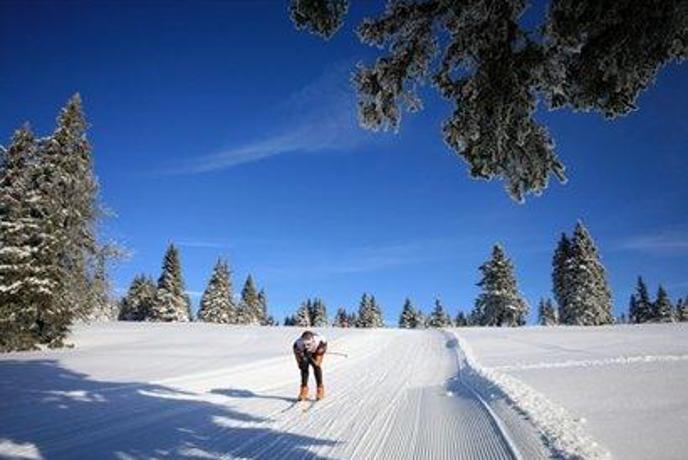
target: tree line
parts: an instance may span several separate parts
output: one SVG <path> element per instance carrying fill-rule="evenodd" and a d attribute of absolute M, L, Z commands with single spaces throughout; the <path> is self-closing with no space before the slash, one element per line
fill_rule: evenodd
<path fill-rule="evenodd" d="M 179 251 L 174 244 L 169 244 L 163 259 L 161 274 L 156 284 L 150 276 L 143 274 L 136 276 L 132 282 L 127 293 L 120 301 L 119 320 L 127 321 L 178 322 L 194 321 L 228 324 L 257 325 L 275 325 L 276 321 L 268 313 L 267 297 L 264 290 L 256 287 L 253 277 L 249 274 L 242 288 L 240 298 L 235 299 L 230 268 L 227 261 L 221 258 L 217 260 L 206 288 L 202 295 L 196 318 L 192 315 L 190 298 L 186 291 L 182 273 Z"/>

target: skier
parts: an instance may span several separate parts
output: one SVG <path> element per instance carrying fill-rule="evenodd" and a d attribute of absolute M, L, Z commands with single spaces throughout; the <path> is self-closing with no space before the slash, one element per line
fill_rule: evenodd
<path fill-rule="evenodd" d="M 327 348 L 327 342 L 324 336 L 319 335 L 310 331 L 306 331 L 293 343 L 293 351 L 299 368 L 301 373 L 301 384 L 298 401 L 302 401 L 308 399 L 308 388 L 309 366 L 313 366 L 317 387 L 316 399 L 321 401 L 324 397 L 324 390 L 321 365 Z"/>

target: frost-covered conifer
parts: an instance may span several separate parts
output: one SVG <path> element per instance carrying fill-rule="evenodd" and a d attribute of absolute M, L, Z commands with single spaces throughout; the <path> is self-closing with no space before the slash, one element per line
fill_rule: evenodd
<path fill-rule="evenodd" d="M 326 306 L 322 299 L 318 298 L 315 298 L 311 301 L 309 301 L 309 308 L 308 310 L 310 318 L 310 326 L 315 327 L 326 327 L 328 324 Z"/>
<path fill-rule="evenodd" d="M 553 176 L 564 182 L 564 167 L 557 157 L 551 135 L 535 116 L 540 102 L 552 109 L 568 107 L 578 111 L 596 111 L 609 118 L 625 115 L 636 109 L 637 96 L 652 83 L 662 65 L 688 58 L 687 12 L 684 0 L 609 1 L 589 0 L 549 0 L 536 21 L 523 19 L 532 3 L 521 0 L 477 0 L 467 1 L 431 0 L 389 0 L 386 7 L 376 15 L 368 15 L 356 28 L 362 43 L 379 48 L 381 55 L 373 62 L 357 65 L 353 79 L 358 95 L 358 111 L 361 124 L 371 130 L 399 129 L 403 112 L 415 112 L 423 108 L 419 90 L 429 81 L 455 108 L 442 127 L 442 134 L 447 145 L 468 163 L 471 176 L 483 179 L 502 178 L 509 195 L 521 201 L 527 193 L 540 194 Z M 341 25 L 349 0 L 291 0 L 289 12 L 296 27 L 329 39 Z"/>
<path fill-rule="evenodd" d="M 557 311 L 552 303 L 551 299 L 541 299 L 538 306 L 538 324 L 545 326 L 550 326 L 558 324 Z"/>
<path fill-rule="evenodd" d="M 576 225 L 571 239 L 563 235 L 554 256 L 553 263 L 553 291 L 559 307 L 559 324 L 578 325 L 590 325 L 611 324 L 613 320 L 611 298 L 611 293 L 606 277 L 606 273 L 593 240 L 585 226 L 579 221 Z"/>
<path fill-rule="evenodd" d="M 572 257 L 571 242 L 566 234 L 562 233 L 553 257 L 552 266 L 552 278 L 554 298 L 559 306 L 559 322 L 566 324 L 568 321 L 568 316 L 567 307 L 570 302 L 569 298 L 571 293 L 572 277 L 569 269 L 572 265 Z"/>
<path fill-rule="evenodd" d="M 352 324 L 350 322 L 350 317 L 347 313 L 345 308 L 341 307 L 337 309 L 335 315 L 334 320 L 332 324 L 334 327 L 347 328 L 352 327 Z"/>
<path fill-rule="evenodd" d="M 441 299 L 435 299 L 435 306 L 429 317 L 428 322 L 429 327 L 437 328 L 450 327 L 451 325 L 451 320 L 449 316 L 445 310 L 440 300 Z"/>
<path fill-rule="evenodd" d="M 144 321 L 149 319 L 151 315 L 157 288 L 152 278 L 142 274 L 136 276 L 132 282 L 127 293 L 120 302 L 119 320 L 128 321 Z"/>
<path fill-rule="evenodd" d="M 35 257 L 49 235 L 42 235 L 40 217 L 33 212 L 35 205 L 41 198 L 33 187 L 32 181 L 36 171 L 38 147 L 35 139 L 27 124 L 15 132 L 8 150 L 0 147 L 0 351 L 25 350 L 34 348 L 41 340 L 38 329 L 38 322 L 44 312 L 46 305 L 50 305 L 57 299 L 57 281 L 51 274 L 51 267 L 46 265 L 44 261 Z"/>
<path fill-rule="evenodd" d="M 673 322 L 673 307 L 671 302 L 666 291 L 661 284 L 659 286 L 656 299 L 653 305 L 654 321 L 661 322 Z"/>
<path fill-rule="evenodd" d="M 410 299 L 406 297 L 400 316 L 398 324 L 399 328 L 412 329 L 417 327 L 416 321 L 417 319 L 417 315 L 416 310 L 413 305 Z"/>
<path fill-rule="evenodd" d="M 457 327 L 463 327 L 468 326 L 468 322 L 466 316 L 463 311 L 458 311 L 458 312 L 455 318 L 454 325 Z"/>
<path fill-rule="evenodd" d="M 375 300 L 374 296 L 370 296 L 366 293 L 364 293 L 359 304 L 359 309 L 357 317 L 356 327 L 363 328 L 373 328 L 382 327 L 383 325 L 381 309 Z"/>
<path fill-rule="evenodd" d="M 228 324 L 235 323 L 237 314 L 233 299 L 233 295 L 231 279 L 231 275 L 228 264 L 225 260 L 219 259 L 214 267 L 213 272 L 206 288 L 201 298 L 199 309 L 197 316 L 198 321 Z"/>
<path fill-rule="evenodd" d="M 270 326 L 274 325 L 275 321 L 273 317 L 268 313 L 268 303 L 267 296 L 263 288 L 258 293 L 258 302 L 260 307 L 261 323 L 259 324 L 266 326 Z"/>
<path fill-rule="evenodd" d="M 240 324 L 255 325 L 259 325 L 263 324 L 265 320 L 262 302 L 260 298 L 252 276 L 248 275 L 241 292 L 241 298 L 238 315 Z"/>
<path fill-rule="evenodd" d="M 96 257 L 98 246 L 95 230 L 100 209 L 97 201 L 98 185 L 93 168 L 92 149 L 86 137 L 87 122 L 84 116 L 80 97 L 77 93 L 67 103 L 59 115 L 57 128 L 50 137 L 43 139 L 41 143 L 43 169 L 39 178 L 39 186 L 42 191 L 45 209 L 50 214 L 44 221 L 46 229 L 52 232 L 56 240 L 56 258 L 61 270 L 59 285 L 63 288 L 59 298 L 62 304 L 61 312 L 52 317 L 46 330 L 47 334 L 61 335 L 60 330 L 65 331 L 74 317 L 87 318 L 95 296 L 89 274 Z"/>
<path fill-rule="evenodd" d="M 683 300 L 679 299 L 676 306 L 675 317 L 676 322 L 688 322 L 688 296 Z"/>
<path fill-rule="evenodd" d="M 297 311 L 294 320 L 294 325 L 301 327 L 311 327 L 311 318 L 310 311 L 312 307 L 312 303 L 309 298 L 307 301 L 303 303 Z"/>
<path fill-rule="evenodd" d="M 634 323 L 642 323 L 652 321 L 654 317 L 654 313 L 652 304 L 647 287 L 643 279 L 639 276 L 637 280 L 636 289 L 635 293 L 631 297 L 629 304 L 629 322 Z"/>
<path fill-rule="evenodd" d="M 151 314 L 148 320 L 153 321 L 161 321 L 165 322 L 178 321 L 184 322 L 190 320 L 189 315 L 189 299 L 185 292 L 184 282 L 182 277 L 181 264 L 177 248 L 171 243 L 167 249 L 163 261 L 162 268 L 162 272 L 158 280 L 157 290 Z"/>
<path fill-rule="evenodd" d="M 482 278 L 478 285 L 483 290 L 476 301 L 476 313 L 482 325 L 495 326 L 519 326 L 525 324 L 526 317 L 528 312 L 528 305 L 519 293 L 512 263 L 507 257 L 500 245 L 494 245 L 491 258 L 480 267 Z"/>

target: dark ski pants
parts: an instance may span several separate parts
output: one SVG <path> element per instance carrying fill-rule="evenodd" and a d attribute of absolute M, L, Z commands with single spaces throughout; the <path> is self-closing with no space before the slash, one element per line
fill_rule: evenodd
<path fill-rule="evenodd" d="M 319 366 L 311 359 L 304 358 L 300 362 L 299 366 L 301 373 L 301 385 L 306 387 L 308 383 L 309 373 L 309 366 L 313 366 L 314 373 L 316 380 L 317 386 L 323 386 L 322 368 Z"/>

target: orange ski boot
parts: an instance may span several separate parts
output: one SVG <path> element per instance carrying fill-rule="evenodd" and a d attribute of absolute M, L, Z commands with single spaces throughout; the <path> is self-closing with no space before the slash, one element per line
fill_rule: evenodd
<path fill-rule="evenodd" d="M 308 387 L 306 386 L 302 386 L 301 385 L 300 390 L 297 400 L 299 401 L 303 401 L 308 399 Z"/>
<path fill-rule="evenodd" d="M 324 387 L 323 386 L 319 386 L 317 387 L 316 400 L 319 401 L 323 399 L 324 399 L 325 395 Z"/>

